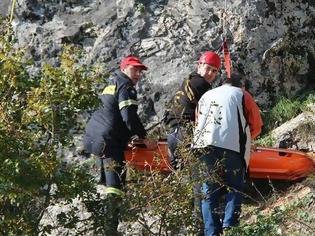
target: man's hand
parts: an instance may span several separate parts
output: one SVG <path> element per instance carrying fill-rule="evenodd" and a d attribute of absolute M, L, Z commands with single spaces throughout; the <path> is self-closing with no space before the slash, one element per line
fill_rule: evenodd
<path fill-rule="evenodd" d="M 257 149 L 257 145 L 256 144 L 252 144 L 251 147 L 250 151 L 253 152 L 255 152 Z"/>
<path fill-rule="evenodd" d="M 147 149 L 152 150 L 157 148 L 157 141 L 149 139 L 145 139 L 144 138 L 143 143 L 146 145 Z"/>

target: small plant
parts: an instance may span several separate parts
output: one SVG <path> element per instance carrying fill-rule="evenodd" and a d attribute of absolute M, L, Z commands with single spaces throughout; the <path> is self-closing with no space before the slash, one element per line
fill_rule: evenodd
<path fill-rule="evenodd" d="M 275 235 L 314 235 L 315 227 L 314 214 L 313 214 L 315 207 L 315 196 L 313 191 L 310 192 L 302 197 L 302 196 L 297 197 L 297 194 L 295 193 L 296 187 L 290 188 L 286 190 L 286 193 L 290 193 L 291 196 L 283 199 L 280 206 L 279 203 L 279 197 L 281 196 L 275 186 L 270 186 L 272 190 L 272 195 L 270 195 L 264 205 L 269 206 L 267 211 L 262 212 L 257 209 L 252 210 L 246 214 L 252 216 L 249 224 L 248 221 L 242 221 L 240 226 L 231 229 L 224 235 L 233 236 L 244 236 L 259 235 L 264 236 Z M 313 185 L 314 179 L 314 174 L 308 177 L 303 183 L 303 186 Z M 297 199 L 290 201 L 291 197 Z M 307 188 L 306 187 L 305 190 L 300 190 L 304 192 Z M 276 207 L 272 206 L 276 203 Z M 278 184 L 284 184 L 279 182 Z"/>
<path fill-rule="evenodd" d="M 300 113 L 301 111 L 301 104 L 302 103 L 297 100 L 293 100 L 283 97 L 281 97 L 276 104 L 266 116 L 264 120 L 265 122 L 265 126 L 266 131 L 269 131 L 275 128 L 294 117 Z"/>
<path fill-rule="evenodd" d="M 314 107 L 315 101 L 315 95 L 312 91 L 310 92 L 305 92 L 304 94 L 294 98 L 289 99 L 289 98 L 284 97 L 280 97 L 277 102 L 272 108 L 269 112 L 264 115 L 264 133 L 267 133 L 273 129 L 279 126 L 285 122 L 293 118 L 302 112 L 307 111 L 315 111 L 311 109 L 313 105 Z"/>
<path fill-rule="evenodd" d="M 302 106 L 302 110 L 304 111 L 315 112 L 314 105 L 315 107 L 315 94 L 311 93 L 307 95 L 305 100 L 303 101 Z M 312 108 L 313 106 L 313 110 Z"/>
<path fill-rule="evenodd" d="M 192 233 L 197 232 L 198 228 L 194 218 L 192 205 L 193 197 L 193 187 L 195 180 L 190 178 L 194 160 L 186 151 L 186 155 L 181 156 L 181 161 L 185 163 L 185 165 L 181 170 L 175 171 L 175 170 L 170 174 L 163 174 L 155 170 L 147 171 L 145 175 L 141 172 L 129 167 L 128 170 L 130 179 L 134 180 L 127 185 L 126 197 L 124 200 L 125 210 L 123 213 L 124 222 L 138 222 L 142 227 L 142 233 L 145 235 L 176 235 L 184 229 L 188 229 Z"/>
<path fill-rule="evenodd" d="M 141 14 L 145 13 L 145 5 L 143 3 L 140 3 L 136 4 L 136 11 L 140 12 Z"/>
<path fill-rule="evenodd" d="M 275 145 L 275 139 L 270 135 L 266 135 L 262 137 L 255 141 L 255 145 L 261 146 L 264 147 L 271 147 Z"/>
<path fill-rule="evenodd" d="M 282 211 L 277 208 L 277 209 L 273 210 L 272 214 L 269 216 L 265 216 L 261 214 L 258 213 L 255 224 L 245 224 L 238 227 L 232 228 L 227 232 L 227 236 L 250 236 L 254 235 L 267 236 L 275 236 L 279 235 L 280 236 L 282 234 L 277 230 L 279 229 L 279 225 L 283 222 L 285 215 Z"/>

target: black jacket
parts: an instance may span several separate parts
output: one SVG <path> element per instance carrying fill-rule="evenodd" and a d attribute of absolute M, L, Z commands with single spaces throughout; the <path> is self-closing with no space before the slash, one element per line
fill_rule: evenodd
<path fill-rule="evenodd" d="M 100 96 L 102 102 L 102 106 L 94 112 L 86 127 L 84 141 L 84 146 L 86 151 L 100 156 L 104 149 L 104 145 L 110 145 L 114 148 L 125 148 L 126 145 L 131 136 L 136 135 L 143 139 L 146 135 L 146 132 L 137 113 L 137 93 L 130 79 L 120 71 L 116 71 L 105 88 Z"/>
<path fill-rule="evenodd" d="M 202 95 L 212 87 L 203 77 L 196 73 L 191 73 L 189 78 L 184 80 L 179 90 L 175 94 L 171 100 L 166 111 L 165 116 L 165 124 L 170 127 L 175 127 L 179 125 L 183 125 L 188 122 L 195 121 L 195 110 L 198 102 Z"/>

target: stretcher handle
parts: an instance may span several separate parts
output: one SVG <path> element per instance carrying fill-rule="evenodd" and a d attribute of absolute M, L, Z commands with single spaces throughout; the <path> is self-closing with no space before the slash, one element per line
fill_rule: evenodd
<path fill-rule="evenodd" d="M 158 141 L 157 140 L 154 144 L 154 147 L 147 147 L 144 141 L 146 139 L 140 139 L 136 137 L 132 137 L 128 145 L 130 147 L 148 148 L 148 150 L 152 150 L 156 149 L 158 145 Z"/>
<path fill-rule="evenodd" d="M 143 139 L 136 139 L 132 141 L 131 144 L 131 145 L 135 147 L 146 148 L 146 146 L 144 142 L 143 143 Z"/>

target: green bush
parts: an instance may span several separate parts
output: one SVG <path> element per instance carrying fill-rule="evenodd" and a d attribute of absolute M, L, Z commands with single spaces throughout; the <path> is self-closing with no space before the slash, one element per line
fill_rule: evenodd
<path fill-rule="evenodd" d="M 266 135 L 260 138 L 255 141 L 255 145 L 261 146 L 264 147 L 273 147 L 275 143 L 275 139 L 270 135 Z"/>
<path fill-rule="evenodd" d="M 283 97 L 281 97 L 273 108 L 265 115 L 264 120 L 265 124 L 264 126 L 266 131 L 269 131 L 275 128 L 289 120 L 297 115 L 301 112 L 301 102 L 297 100 L 294 100 Z"/>
<path fill-rule="evenodd" d="M 276 103 L 271 109 L 269 112 L 265 113 L 263 117 L 264 123 L 264 133 L 268 133 L 268 132 L 284 123 L 289 120 L 293 118 L 299 114 L 304 111 L 310 111 L 309 105 L 314 104 L 315 104 L 315 96 L 314 92 L 308 92 L 306 91 L 303 95 L 295 97 L 290 99 L 285 97 L 280 97 Z"/>
<path fill-rule="evenodd" d="M 94 84 L 97 80 L 98 74 L 91 68 L 84 66 L 76 66 L 80 56 L 76 48 L 66 46 L 60 57 L 61 64 L 58 68 L 50 65 L 45 65 L 39 75 L 35 77 L 30 77 L 26 69 L 31 64 L 24 59 L 23 50 L 14 47 L 14 36 L 10 27 L 6 20 L 2 18 L 0 33 L 0 94 L 1 98 L 0 111 L 0 235 L 33 235 L 50 231 L 51 227 L 40 228 L 40 222 L 48 206 L 55 204 L 62 199 L 70 202 L 75 197 L 85 198 L 95 192 L 95 185 L 93 177 L 87 174 L 86 168 L 64 163 L 60 149 L 69 146 L 73 137 L 71 131 L 76 125 L 77 116 L 85 110 L 92 109 L 98 102 Z"/>

